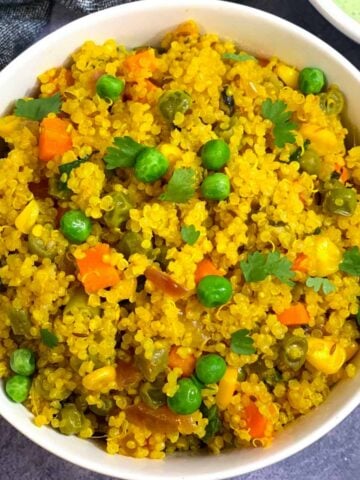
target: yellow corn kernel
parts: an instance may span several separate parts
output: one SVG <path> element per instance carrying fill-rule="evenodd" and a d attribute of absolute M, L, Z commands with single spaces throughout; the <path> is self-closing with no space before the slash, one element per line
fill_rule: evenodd
<path fill-rule="evenodd" d="M 9 115 L 0 119 L 0 136 L 4 137 L 5 138 L 11 133 L 15 131 L 18 126 L 20 122 L 20 118 L 13 115 Z"/>
<path fill-rule="evenodd" d="M 323 235 L 312 235 L 314 236 L 309 236 L 305 239 L 303 252 L 307 257 L 306 262 L 306 267 L 310 276 L 326 277 L 338 271 L 338 267 L 342 257 L 341 251 L 330 239 Z"/>
<path fill-rule="evenodd" d="M 288 86 L 294 89 L 298 87 L 298 82 L 299 72 L 294 68 L 283 64 L 279 64 L 277 68 L 277 73 L 280 79 Z"/>
<path fill-rule="evenodd" d="M 15 223 L 16 228 L 22 233 L 27 234 L 31 231 L 32 228 L 35 224 L 39 215 L 39 206 L 36 200 L 33 199 L 29 202 L 16 218 Z"/>
<path fill-rule="evenodd" d="M 308 351 L 305 359 L 314 367 L 318 370 L 328 375 L 337 373 L 343 365 L 346 360 L 346 352 L 344 348 L 338 344 L 330 337 L 316 338 L 310 337 L 307 339 L 308 343 Z"/>
<path fill-rule="evenodd" d="M 181 156 L 181 151 L 177 146 L 167 143 L 166 144 L 162 144 L 159 148 L 159 150 L 168 160 L 173 161 L 180 158 Z"/>
<path fill-rule="evenodd" d="M 110 365 L 110 366 L 101 367 L 88 374 L 82 379 L 82 383 L 85 388 L 89 390 L 99 391 L 110 386 L 116 379 L 116 370 L 115 366 Z"/>
<path fill-rule="evenodd" d="M 359 344 L 355 341 L 353 341 L 349 346 L 345 348 L 346 354 L 346 359 L 347 361 L 351 359 L 357 352 L 359 349 Z"/>
<path fill-rule="evenodd" d="M 321 155 L 325 155 L 333 152 L 338 143 L 335 133 L 328 129 L 315 124 L 304 123 L 299 130 L 302 135 L 304 139 L 310 140 L 311 146 L 317 153 Z"/>
<path fill-rule="evenodd" d="M 216 398 L 216 403 L 219 409 L 222 410 L 226 409 L 230 402 L 235 391 L 237 383 L 237 378 L 238 372 L 236 368 L 232 367 L 228 367 L 224 375 L 219 384 L 218 390 Z"/>

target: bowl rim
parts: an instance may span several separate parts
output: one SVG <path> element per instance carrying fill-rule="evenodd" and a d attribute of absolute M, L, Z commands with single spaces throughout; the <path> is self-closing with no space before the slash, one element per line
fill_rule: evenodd
<path fill-rule="evenodd" d="M 217 480 L 221 478 L 228 478 L 247 473 L 272 465 L 293 455 L 314 443 L 345 419 L 360 403 L 360 388 L 342 405 L 340 410 L 335 413 L 310 433 L 278 451 L 273 453 L 270 457 L 250 463 L 245 471 L 241 469 L 241 465 L 232 466 L 227 463 L 221 472 L 221 476 L 216 472 L 192 474 L 191 479 L 196 480 Z M 77 19 L 63 26 L 36 42 L 22 53 L 0 72 L 0 79 L 11 79 L 19 64 L 27 55 L 35 58 L 39 53 L 44 52 L 48 49 L 47 43 L 56 44 L 64 37 L 69 34 L 73 34 L 85 25 L 89 27 L 94 26 L 99 19 L 111 18 L 118 12 L 131 11 L 145 13 L 150 10 L 164 6 L 169 7 L 169 0 L 141 0 L 136 2 L 123 4 L 108 8 Z M 321 50 L 331 54 L 338 63 L 360 82 L 360 71 L 350 62 L 332 47 L 311 33 L 287 20 L 256 8 L 220 0 L 207 0 L 205 4 L 204 0 L 177 0 L 176 7 L 196 7 L 205 9 L 219 7 L 231 10 L 239 10 L 264 20 L 271 21 L 275 27 L 284 27 L 291 30 L 302 39 L 317 43 Z M 34 436 L 31 423 L 32 414 L 26 410 L 26 415 L 30 421 L 25 423 L 18 415 L 12 413 L 0 401 L 0 414 L 14 427 L 32 441 L 46 450 L 61 458 L 74 464 L 101 474 L 114 476 L 114 470 L 112 465 L 101 464 L 89 457 L 83 460 L 70 450 L 65 451 L 57 447 L 56 442 L 51 442 L 43 435 Z M 138 473 L 127 469 L 126 472 L 119 472 L 122 476 L 117 478 L 125 478 L 129 480 L 138 480 Z M 159 473 L 146 472 L 146 480 L 159 480 Z M 185 477 L 175 476 L 180 479 Z"/>
<path fill-rule="evenodd" d="M 360 22 L 358 22 L 348 14 L 338 5 L 332 0 L 309 0 L 312 5 L 318 10 L 320 14 L 330 22 L 334 27 L 340 31 L 345 35 L 354 41 L 360 44 Z"/>

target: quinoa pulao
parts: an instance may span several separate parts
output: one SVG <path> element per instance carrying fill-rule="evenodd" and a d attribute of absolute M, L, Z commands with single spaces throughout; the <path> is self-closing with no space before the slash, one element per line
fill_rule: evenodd
<path fill-rule="evenodd" d="M 286 425 L 321 404 L 338 380 L 356 375 L 352 359 L 359 347 L 360 212 L 357 190 L 360 184 L 360 147 L 348 144 L 347 131 L 340 119 L 345 100 L 340 86 L 327 83 L 326 73 L 312 65 L 301 70 L 276 58 L 260 59 L 212 33 L 201 34 L 191 20 L 165 35 L 159 47 L 126 48 L 110 39 L 100 46 L 89 40 L 73 53 L 69 66 L 53 68 L 39 75 L 38 93 L 32 98 L 18 99 L 10 113 L 0 119 L 0 372 L 9 401 L 20 402 L 31 412 L 36 426 L 48 425 L 64 434 L 96 439 L 111 454 L 160 459 L 167 453 L 207 449 L 215 454 L 227 448 L 268 446 Z"/>

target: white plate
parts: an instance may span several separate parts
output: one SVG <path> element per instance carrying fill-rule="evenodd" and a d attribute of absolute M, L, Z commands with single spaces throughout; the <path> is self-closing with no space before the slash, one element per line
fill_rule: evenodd
<path fill-rule="evenodd" d="M 349 15 L 340 7 L 332 0 L 309 0 L 316 9 L 331 23 L 339 30 L 347 36 L 356 42 L 360 44 L 360 22 L 357 21 Z"/>

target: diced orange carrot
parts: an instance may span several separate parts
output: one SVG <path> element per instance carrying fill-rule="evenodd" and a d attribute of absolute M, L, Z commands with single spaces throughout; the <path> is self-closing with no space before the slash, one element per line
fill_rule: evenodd
<path fill-rule="evenodd" d="M 285 310 L 281 313 L 277 315 L 279 321 L 284 325 L 290 326 L 295 325 L 304 325 L 309 323 L 310 318 L 305 306 L 301 303 L 297 303 Z"/>
<path fill-rule="evenodd" d="M 95 246 L 88 249 L 85 253 L 85 258 L 77 259 L 76 261 L 79 271 L 80 279 L 87 293 L 94 293 L 103 288 L 111 287 L 117 284 L 120 279 L 119 273 L 115 267 L 106 262 L 104 257 L 110 255 L 110 247 L 106 244 L 99 243 Z"/>
<path fill-rule="evenodd" d="M 157 70 L 158 66 L 158 61 L 156 57 L 153 49 L 147 49 L 138 52 L 133 55 L 126 57 L 123 63 L 123 69 L 125 77 L 127 81 L 135 81 L 139 78 L 147 78 L 151 77 L 153 73 Z"/>
<path fill-rule="evenodd" d="M 168 366 L 171 368 L 180 368 L 184 377 L 189 377 L 194 372 L 195 366 L 196 361 L 195 356 L 191 354 L 184 358 L 177 353 L 178 347 L 174 345 L 171 347 L 168 358 Z"/>
<path fill-rule="evenodd" d="M 350 177 L 348 169 L 344 166 L 339 165 L 341 164 L 336 163 L 335 166 L 335 171 L 340 174 L 339 181 L 343 183 L 346 183 L 349 179 Z"/>
<path fill-rule="evenodd" d="M 245 409 L 245 418 L 246 424 L 249 430 L 249 432 L 252 438 L 262 438 L 265 434 L 267 424 L 267 420 L 260 412 L 258 408 L 255 403 L 251 402 Z"/>
<path fill-rule="evenodd" d="M 156 288 L 175 298 L 180 298 L 185 296 L 188 292 L 188 290 L 176 282 L 168 275 L 153 267 L 148 267 L 145 271 L 146 278 L 152 282 Z"/>
<path fill-rule="evenodd" d="M 195 282 L 196 284 L 200 282 L 200 280 L 206 276 L 210 275 L 214 275 L 223 276 L 223 273 L 215 267 L 215 266 L 210 259 L 206 258 L 205 258 L 199 262 L 196 269 L 195 274 Z"/>
<path fill-rule="evenodd" d="M 70 135 L 67 130 L 68 126 L 68 122 L 58 117 L 52 118 L 44 118 L 40 124 L 39 147 L 38 155 L 40 160 L 46 162 L 51 160 L 58 155 L 61 155 L 72 148 L 72 140 Z"/>
<path fill-rule="evenodd" d="M 306 261 L 308 257 L 303 253 L 299 253 L 301 254 L 298 254 L 294 261 L 292 265 L 291 270 L 306 273 L 308 270 L 306 265 Z"/>

